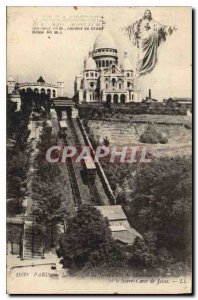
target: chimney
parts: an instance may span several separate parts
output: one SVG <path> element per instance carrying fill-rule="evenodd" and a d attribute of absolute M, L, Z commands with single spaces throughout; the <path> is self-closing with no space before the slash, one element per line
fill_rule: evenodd
<path fill-rule="evenodd" d="M 151 89 L 149 89 L 149 99 L 151 99 Z"/>

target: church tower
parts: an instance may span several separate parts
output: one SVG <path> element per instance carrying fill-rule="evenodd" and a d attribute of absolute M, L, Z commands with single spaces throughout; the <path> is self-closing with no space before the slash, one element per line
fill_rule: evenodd
<path fill-rule="evenodd" d="M 103 31 L 102 31 L 96 39 L 94 44 L 92 56 L 96 63 L 97 67 L 99 70 L 103 70 L 107 69 L 113 64 L 117 65 L 118 59 L 117 48 L 113 38 L 110 33 L 109 33 L 105 30 Z"/>

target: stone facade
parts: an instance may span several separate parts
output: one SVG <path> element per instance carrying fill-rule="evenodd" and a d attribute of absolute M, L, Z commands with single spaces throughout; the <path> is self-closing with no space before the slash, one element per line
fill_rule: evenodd
<path fill-rule="evenodd" d="M 59 80 L 56 85 L 54 84 L 46 83 L 42 77 L 41 77 L 36 81 L 38 82 L 32 82 L 20 83 L 19 86 L 19 91 L 24 92 L 25 92 L 29 89 L 31 89 L 35 92 L 41 94 L 47 94 L 52 99 L 58 97 L 63 97 L 64 95 L 64 82 L 60 82 Z M 11 75 L 8 79 L 7 83 L 8 89 L 8 94 L 12 94 L 15 89 L 16 83 L 12 76 Z"/>
<path fill-rule="evenodd" d="M 74 87 L 74 93 L 80 103 L 85 102 L 105 102 L 118 103 L 139 102 L 142 100 L 140 91 L 136 89 L 136 85 L 131 63 L 127 56 L 127 53 L 125 52 L 124 58 L 120 66 L 118 64 L 118 51 L 112 36 L 107 31 L 103 31 L 96 39 L 93 49 L 89 54 L 89 58 L 84 61 L 84 68 L 82 73 L 76 77 Z"/>

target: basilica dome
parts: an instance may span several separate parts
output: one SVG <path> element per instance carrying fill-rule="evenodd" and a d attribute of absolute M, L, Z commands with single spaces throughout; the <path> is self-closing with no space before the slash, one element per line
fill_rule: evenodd
<path fill-rule="evenodd" d="M 107 48 L 113 49 L 117 49 L 117 47 L 112 36 L 111 35 L 108 31 L 105 30 L 101 32 L 96 39 L 94 44 L 94 48 L 93 48 L 94 50 L 98 49 Z"/>
<path fill-rule="evenodd" d="M 90 55 L 89 58 L 86 60 L 85 65 L 85 69 L 88 70 L 96 70 L 97 69 L 96 64 L 94 60 Z"/>

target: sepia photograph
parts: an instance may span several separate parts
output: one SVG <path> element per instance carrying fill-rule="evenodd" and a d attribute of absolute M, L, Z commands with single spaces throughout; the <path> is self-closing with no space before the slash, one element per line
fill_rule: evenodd
<path fill-rule="evenodd" d="M 173 294 L 192 294 L 192 115 L 193 111 L 192 74 L 192 7 L 187 6 L 30 6 L 8 6 L 6 10 L 6 174 L 6 269 L 8 294 L 53 294 L 94 295 Z"/>

